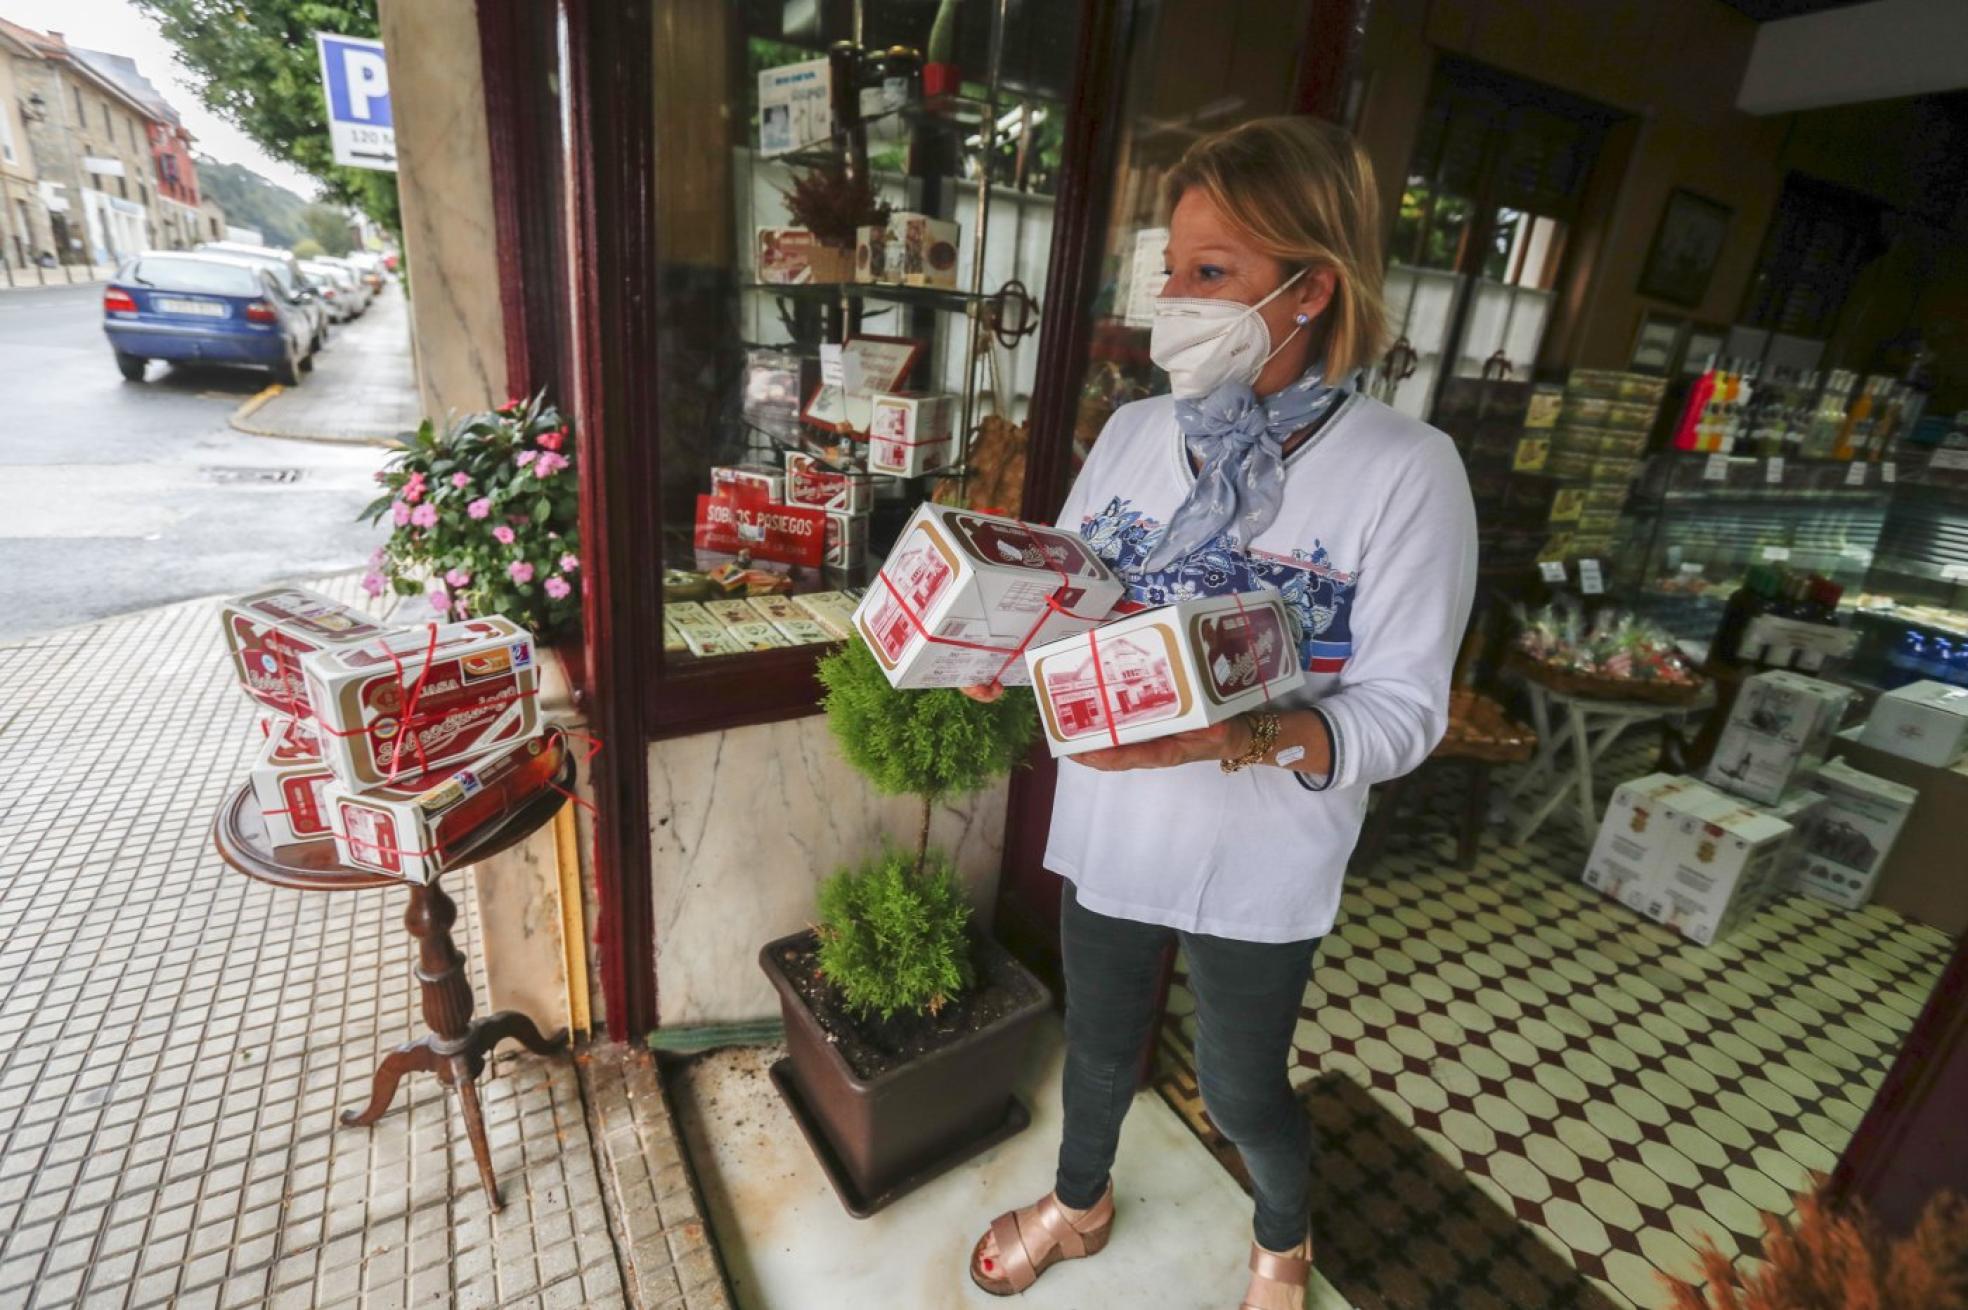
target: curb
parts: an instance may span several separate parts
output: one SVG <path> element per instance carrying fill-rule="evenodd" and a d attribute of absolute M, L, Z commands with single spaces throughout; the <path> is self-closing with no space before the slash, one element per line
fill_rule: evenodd
<path fill-rule="evenodd" d="M 287 389 L 275 382 L 242 402 L 229 417 L 228 425 L 236 431 L 255 436 L 338 445 L 362 445 L 385 449 L 395 449 L 395 439 L 380 436 L 346 435 L 296 432 L 251 424 L 247 420 Z"/>

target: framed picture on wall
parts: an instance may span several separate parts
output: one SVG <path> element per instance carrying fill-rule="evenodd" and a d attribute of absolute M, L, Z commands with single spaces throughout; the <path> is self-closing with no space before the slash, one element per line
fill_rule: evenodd
<path fill-rule="evenodd" d="M 1695 375 L 1704 372 L 1710 364 L 1724 354 L 1727 340 L 1727 329 L 1724 325 L 1693 323 L 1690 327 L 1678 372 L 1684 375 Z"/>
<path fill-rule="evenodd" d="M 1705 294 L 1724 243 L 1732 213 L 1731 208 L 1687 190 L 1676 187 L 1668 199 L 1639 281 L 1639 294 L 1688 306 L 1699 304 Z"/>

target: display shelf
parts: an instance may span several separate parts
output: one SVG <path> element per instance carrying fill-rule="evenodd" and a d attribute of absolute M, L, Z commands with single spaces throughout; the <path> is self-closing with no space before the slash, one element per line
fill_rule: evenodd
<path fill-rule="evenodd" d="M 826 303 L 841 300 L 871 299 L 956 313 L 968 313 L 971 306 L 992 300 L 993 294 L 940 288 L 916 287 L 886 283 L 815 283 L 793 284 L 747 282 L 739 285 L 741 291 Z"/>
<path fill-rule="evenodd" d="M 940 128 L 981 128 L 992 109 L 992 102 L 970 96 L 947 94 L 929 97 L 892 109 L 860 117 L 853 127 L 835 130 L 827 137 L 796 150 L 759 156 L 760 164 L 778 164 L 799 167 L 824 167 L 837 163 L 842 150 L 852 147 L 856 131 L 866 132 L 871 129 L 883 135 L 898 130 L 909 133 Z"/>

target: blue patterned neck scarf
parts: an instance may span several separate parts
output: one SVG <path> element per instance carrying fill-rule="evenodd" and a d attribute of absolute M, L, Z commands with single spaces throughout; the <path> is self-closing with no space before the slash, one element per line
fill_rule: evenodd
<path fill-rule="evenodd" d="M 1243 549 L 1274 522 L 1281 508 L 1284 479 L 1282 448 L 1285 438 L 1325 418 L 1346 394 L 1345 388 L 1325 383 L 1322 364 L 1315 364 L 1300 379 L 1261 401 L 1246 383 L 1227 381 L 1201 400 L 1177 399 L 1174 412 L 1189 453 L 1202 463 L 1194 487 L 1175 513 L 1144 567 L 1150 570 L 1165 569 L 1228 531 L 1236 548 Z"/>

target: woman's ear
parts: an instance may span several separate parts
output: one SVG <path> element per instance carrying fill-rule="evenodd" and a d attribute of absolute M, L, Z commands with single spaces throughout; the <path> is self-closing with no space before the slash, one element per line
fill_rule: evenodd
<path fill-rule="evenodd" d="M 1293 310 L 1294 317 L 1301 316 L 1308 320 L 1316 319 L 1330 304 L 1335 289 L 1336 271 L 1331 265 L 1324 264 L 1311 267 L 1299 284 L 1297 300 Z"/>

